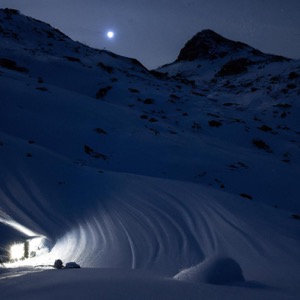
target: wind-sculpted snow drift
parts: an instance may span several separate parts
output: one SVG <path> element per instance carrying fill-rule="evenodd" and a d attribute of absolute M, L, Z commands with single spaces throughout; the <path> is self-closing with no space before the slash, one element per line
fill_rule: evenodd
<path fill-rule="evenodd" d="M 5 209 L 14 218 L 27 227 L 50 238 L 52 242 L 51 252 L 31 262 L 38 264 L 51 264 L 57 258 L 67 261 L 75 261 L 84 267 L 139 269 L 148 269 L 172 277 L 183 270 L 199 265 L 196 277 L 177 275 L 178 279 L 196 278 L 200 281 L 207 282 L 207 269 L 214 273 L 220 273 L 217 263 L 201 268 L 201 263 L 219 257 L 231 257 L 235 262 L 226 267 L 221 282 L 229 279 L 233 269 L 239 266 L 243 275 L 234 272 L 233 279 L 244 279 L 248 281 L 264 281 L 268 276 L 285 279 L 284 273 L 293 268 L 291 257 L 295 260 L 298 244 L 293 222 L 286 220 L 286 215 L 263 206 L 250 205 L 222 192 L 218 192 L 192 183 L 152 178 L 128 174 L 106 172 L 102 173 L 88 167 L 80 166 L 49 156 L 48 161 L 54 161 L 43 170 L 43 175 L 47 174 L 48 181 L 40 180 L 38 173 L 41 166 L 29 169 L 19 163 L 19 176 L 11 177 L 7 183 L 1 187 L 2 199 L 7 198 Z M 62 175 L 73 174 L 62 188 L 52 192 L 48 185 L 56 179 L 56 173 Z M 28 199 L 24 209 L 24 198 L 29 195 L 32 202 Z M 84 205 L 80 206 L 77 201 L 84 199 Z M 32 184 L 25 178 L 29 178 L 39 186 Z M 48 195 L 42 193 L 46 190 L 50 191 Z M 81 189 L 84 182 L 86 189 Z M 48 196 L 53 200 L 47 201 Z M 11 190 L 10 185 L 16 187 Z M 41 162 L 46 158 L 42 156 Z"/>
<path fill-rule="evenodd" d="M 240 202 L 237 198 L 195 184 L 126 174 L 106 172 L 102 173 L 89 168 L 61 161 L 56 164 L 55 171 L 72 173 L 74 177 L 65 184 L 71 187 L 67 193 L 54 191 L 51 195 L 57 210 L 47 209 L 40 213 L 39 221 L 35 224 L 29 214 L 25 215 L 20 203 L 14 201 L 14 206 L 5 208 L 23 224 L 51 237 L 53 246 L 50 253 L 31 260 L 33 264 L 52 264 L 57 257 L 65 261 L 76 261 L 83 267 L 90 267 L 128 269 L 151 270 L 162 276 L 173 277 L 177 280 L 197 284 L 205 283 L 227 285 L 241 285 L 244 281 L 255 284 L 275 286 L 280 282 L 280 286 L 294 286 L 293 280 L 285 276 L 290 272 L 297 274 L 297 264 L 295 259 L 299 245 L 297 240 L 293 222 L 287 222 L 285 214 L 275 213 L 273 209 L 261 206 L 250 205 L 246 202 Z M 75 205 L 78 194 L 85 199 L 84 207 L 79 208 Z M 42 192 L 34 205 L 39 208 L 45 196 Z M 30 195 L 37 195 L 38 189 L 32 185 L 27 191 Z M 80 183 L 84 181 L 90 186 L 87 190 L 82 191 Z M 55 174 L 52 166 L 44 170 L 48 174 Z M 36 181 L 34 167 L 28 176 Z M 46 190 L 46 185 L 41 185 L 39 190 Z M 17 190 L 22 191 L 21 179 Z M 37 212 L 32 204 L 31 211 Z M 49 175 L 49 182 L 54 179 Z"/>

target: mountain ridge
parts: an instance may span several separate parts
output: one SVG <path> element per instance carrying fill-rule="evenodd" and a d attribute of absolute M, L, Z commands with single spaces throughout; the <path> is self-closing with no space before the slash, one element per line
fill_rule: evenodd
<path fill-rule="evenodd" d="M 4 18 L 19 18 L 23 26 L 17 25 L 19 21 L 7 20 L 10 25 L 28 32 L 18 41 L 13 34 L 5 34 L 4 24 L 2 20 L 2 37 L 7 48 L 2 48 L 0 62 L 3 71 L 19 74 L 18 78 L 28 80 L 28 93 L 35 95 L 37 104 L 41 96 L 47 101 L 53 102 L 52 92 L 59 98 L 61 92 L 66 93 L 68 101 L 62 101 L 64 113 L 68 110 L 68 106 L 72 98 L 77 99 L 79 94 L 86 97 L 85 101 L 94 107 L 95 112 L 97 106 L 108 107 L 128 115 L 141 134 L 150 133 L 155 145 L 158 141 L 155 136 L 161 136 L 165 139 L 171 138 L 165 151 L 174 143 L 177 145 L 176 136 L 183 136 L 192 143 L 192 136 L 199 136 L 208 140 L 200 142 L 197 138 L 197 143 L 207 145 L 213 141 L 218 144 L 217 138 L 229 148 L 235 146 L 250 150 L 252 145 L 261 145 L 263 151 L 275 153 L 279 160 L 287 163 L 298 159 L 298 155 L 292 155 L 287 148 L 297 151 L 297 119 L 293 109 L 298 110 L 297 98 L 300 93 L 299 82 L 300 67 L 298 61 L 291 60 L 265 61 L 265 55 L 269 60 L 269 55 L 259 54 L 264 59 L 258 63 L 249 63 L 245 55 L 251 47 L 240 43 L 238 57 L 231 57 L 231 67 L 226 56 L 213 59 L 206 58 L 194 61 L 180 61 L 158 70 L 169 74 L 167 78 L 150 72 L 134 59 L 125 58 L 106 51 L 96 50 L 68 39 L 52 38 L 58 31 L 53 28 L 53 35 L 48 32 L 49 26 L 9 10 L 4 13 Z M 119 143 L 114 137 L 111 141 L 109 131 L 120 131 L 109 124 L 108 128 L 95 124 L 90 135 L 91 141 L 85 140 L 83 131 L 80 146 L 70 140 L 70 145 L 74 145 L 74 159 L 83 159 L 81 151 L 90 157 L 101 158 L 114 170 L 121 170 L 127 172 L 141 172 L 142 168 L 130 164 L 130 152 L 135 153 L 134 148 L 123 144 L 128 163 L 121 162 L 123 154 L 115 149 L 114 143 Z M 154 155 L 150 155 L 152 163 L 147 168 L 150 172 L 142 171 L 142 175 L 160 176 L 165 173 L 175 179 L 196 180 L 198 171 L 191 172 L 193 163 L 192 159 L 188 168 L 182 165 L 184 176 L 180 175 L 179 166 L 176 172 L 159 171 L 160 167 L 155 160 L 155 156 L 160 157 L 158 144 Z M 15 42 L 27 43 L 26 37 L 29 31 L 36 36 L 36 46 L 30 50 L 26 47 L 15 48 Z M 62 142 L 51 143 L 38 134 L 44 142 L 43 147 L 49 147 L 53 150 L 66 153 Z M 230 45 L 236 44 L 206 29 L 204 35 Z M 220 178 L 211 178 L 205 182 L 211 185 L 227 186 Z M 98 133 L 105 142 L 99 149 L 99 142 L 91 136 Z M 136 157 L 143 156 L 141 160 L 145 165 L 148 149 L 141 153 L 136 153 Z M 285 135 L 290 135 L 286 148 L 280 139 L 286 139 Z M 11 133 L 13 127 L 9 127 L 9 119 L 2 117 L 7 123 L 6 127 Z M 195 152 L 188 147 L 184 150 L 193 157 Z M 200 158 L 198 165 L 202 175 L 208 170 L 202 170 Z M 131 138 L 141 140 L 138 135 L 131 133 Z M 127 130 L 137 131 L 129 123 Z M 167 169 L 175 170 L 169 161 Z M 71 120 L 68 136 L 72 136 Z M 111 159 L 118 152 L 119 159 Z M 239 140 L 234 135 L 246 136 Z M 208 176 L 199 177 L 200 182 Z M 119 119 L 116 123 L 127 123 Z M 28 139 L 34 138 L 27 132 Z M 215 148 L 214 155 L 220 151 Z M 178 149 L 186 147 L 181 144 Z M 280 145 L 277 150 L 271 149 Z M 6 89 L 7 96 L 11 93 Z M 66 121 L 60 120 L 60 125 Z M 233 182 L 228 185 L 233 187 Z M 22 22 L 28 22 L 28 26 Z M 33 29 L 35 25 L 40 27 Z M 229 178 L 233 175 L 225 175 Z M 63 67 L 64 73 L 60 71 Z"/>
<path fill-rule="evenodd" d="M 288 133 L 297 123 L 293 113 L 290 117 L 292 106 L 300 92 L 297 86 L 299 65 L 297 61 L 274 61 L 255 64 L 248 63 L 239 56 L 232 58 L 233 66 L 228 65 L 227 56 L 212 59 L 208 58 L 200 59 L 203 65 L 199 68 L 199 61 L 180 61 L 170 66 L 158 70 L 163 72 L 168 71 L 172 77 L 164 77 L 158 78 L 154 76 L 135 60 L 121 57 L 106 51 L 94 50 L 70 40 L 53 39 L 56 29 L 53 35 L 48 32 L 48 25 L 28 19 L 13 11 L 13 17 L 24 18 L 29 24 L 30 30 L 41 39 L 35 48 L 28 52 L 28 48 L 22 48 L 14 54 L 14 43 L 6 43 L 10 48 L 2 49 L 1 63 L 2 69 L 18 73 L 22 76 L 36 78 L 36 83 L 29 83 L 45 97 L 51 99 L 51 88 L 62 88 L 70 93 L 79 93 L 88 97 L 88 102 L 95 98 L 101 101 L 101 105 L 117 105 L 114 107 L 129 112 L 133 116 L 138 114 L 144 127 L 155 136 L 161 133 L 176 136 L 180 131 L 193 134 L 206 135 L 210 140 L 209 133 L 214 127 L 219 131 L 223 133 L 224 124 L 237 123 L 248 123 L 252 120 L 242 120 L 239 116 L 244 109 L 246 115 L 251 114 L 261 131 L 278 134 L 279 130 Z M 91 155 L 102 157 L 111 157 L 110 150 L 113 144 L 104 152 L 97 149 L 95 142 L 90 143 L 86 142 L 81 146 Z M 227 45 L 237 45 L 207 29 L 204 34 L 217 39 Z M 190 110 L 194 105 L 205 108 L 207 114 L 200 117 L 196 115 L 202 112 Z M 268 115 L 268 120 L 263 121 L 264 117 L 259 117 L 260 113 L 261 107 L 274 117 Z M 266 68 L 279 70 L 278 74 L 266 74 Z M 244 49 L 254 49 L 244 44 L 238 44 L 244 56 Z M 3 38 L 16 41 L 14 34 L 8 36 L 4 34 Z M 157 85 L 159 89 L 165 89 L 162 93 L 148 87 Z M 47 30 L 32 29 L 32 24 L 36 24 Z M 55 76 L 49 73 L 47 67 L 49 63 Z M 221 91 L 224 95 L 218 104 L 218 95 Z M 55 50 L 57 54 L 45 48 L 45 44 Z M 127 103 L 118 99 L 121 92 Z M 247 125 L 244 124 L 244 134 L 248 134 Z M 61 75 L 59 70 L 65 67 L 65 73 Z M 140 87 L 136 87 L 134 81 L 141 82 Z M 190 102 L 185 97 L 185 93 L 189 93 Z M 293 126 L 284 124 L 287 119 Z M 248 75 L 252 73 L 262 74 L 258 76 Z M 277 113 L 279 119 L 273 124 Z M 281 101 L 283 97 L 292 101 Z M 169 81 L 170 87 L 163 88 Z M 289 160 L 283 155 L 282 160 Z M 24 26 L 18 26 L 23 29 L 28 27 Z M 208 77 L 205 72 L 211 72 Z M 239 147 L 246 145 L 238 143 Z M 53 44 L 49 46 L 49 39 Z M 175 75 L 173 69 L 177 67 Z M 91 79 L 84 81 L 84 77 Z M 182 127 L 178 126 L 181 121 Z M 262 53 L 258 55 L 265 57 Z M 168 114 L 166 110 L 171 110 Z"/>

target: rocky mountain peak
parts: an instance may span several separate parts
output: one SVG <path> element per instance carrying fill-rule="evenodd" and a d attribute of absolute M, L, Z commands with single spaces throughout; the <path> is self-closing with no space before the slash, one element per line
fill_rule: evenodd
<path fill-rule="evenodd" d="M 229 53 L 237 52 L 243 50 L 256 50 L 243 43 L 239 42 L 232 41 L 218 34 L 212 30 L 207 29 L 198 33 L 191 39 L 187 42 L 180 52 L 177 61 L 192 61 L 198 59 L 212 59 L 221 58 L 225 56 Z"/>

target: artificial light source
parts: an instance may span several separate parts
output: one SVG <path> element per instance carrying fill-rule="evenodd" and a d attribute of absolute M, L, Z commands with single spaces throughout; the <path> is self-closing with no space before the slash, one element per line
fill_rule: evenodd
<path fill-rule="evenodd" d="M 24 248 L 24 243 L 20 243 L 22 244 L 15 244 L 11 246 L 10 251 L 10 258 L 11 260 L 15 260 L 22 259 L 24 257 L 24 253 L 25 249 Z"/>
<path fill-rule="evenodd" d="M 49 252 L 49 248 L 44 245 L 44 241 L 45 237 L 43 236 L 39 236 L 31 239 L 27 240 L 23 243 L 17 244 L 12 245 L 10 249 L 10 259 L 13 260 L 17 260 L 38 256 L 45 253 Z"/>

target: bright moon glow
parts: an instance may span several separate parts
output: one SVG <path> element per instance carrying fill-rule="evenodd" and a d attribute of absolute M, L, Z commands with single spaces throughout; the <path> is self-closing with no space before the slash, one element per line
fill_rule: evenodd
<path fill-rule="evenodd" d="M 111 39 L 114 37 L 114 32 L 113 31 L 109 31 L 108 33 L 107 31 L 107 37 Z"/>

